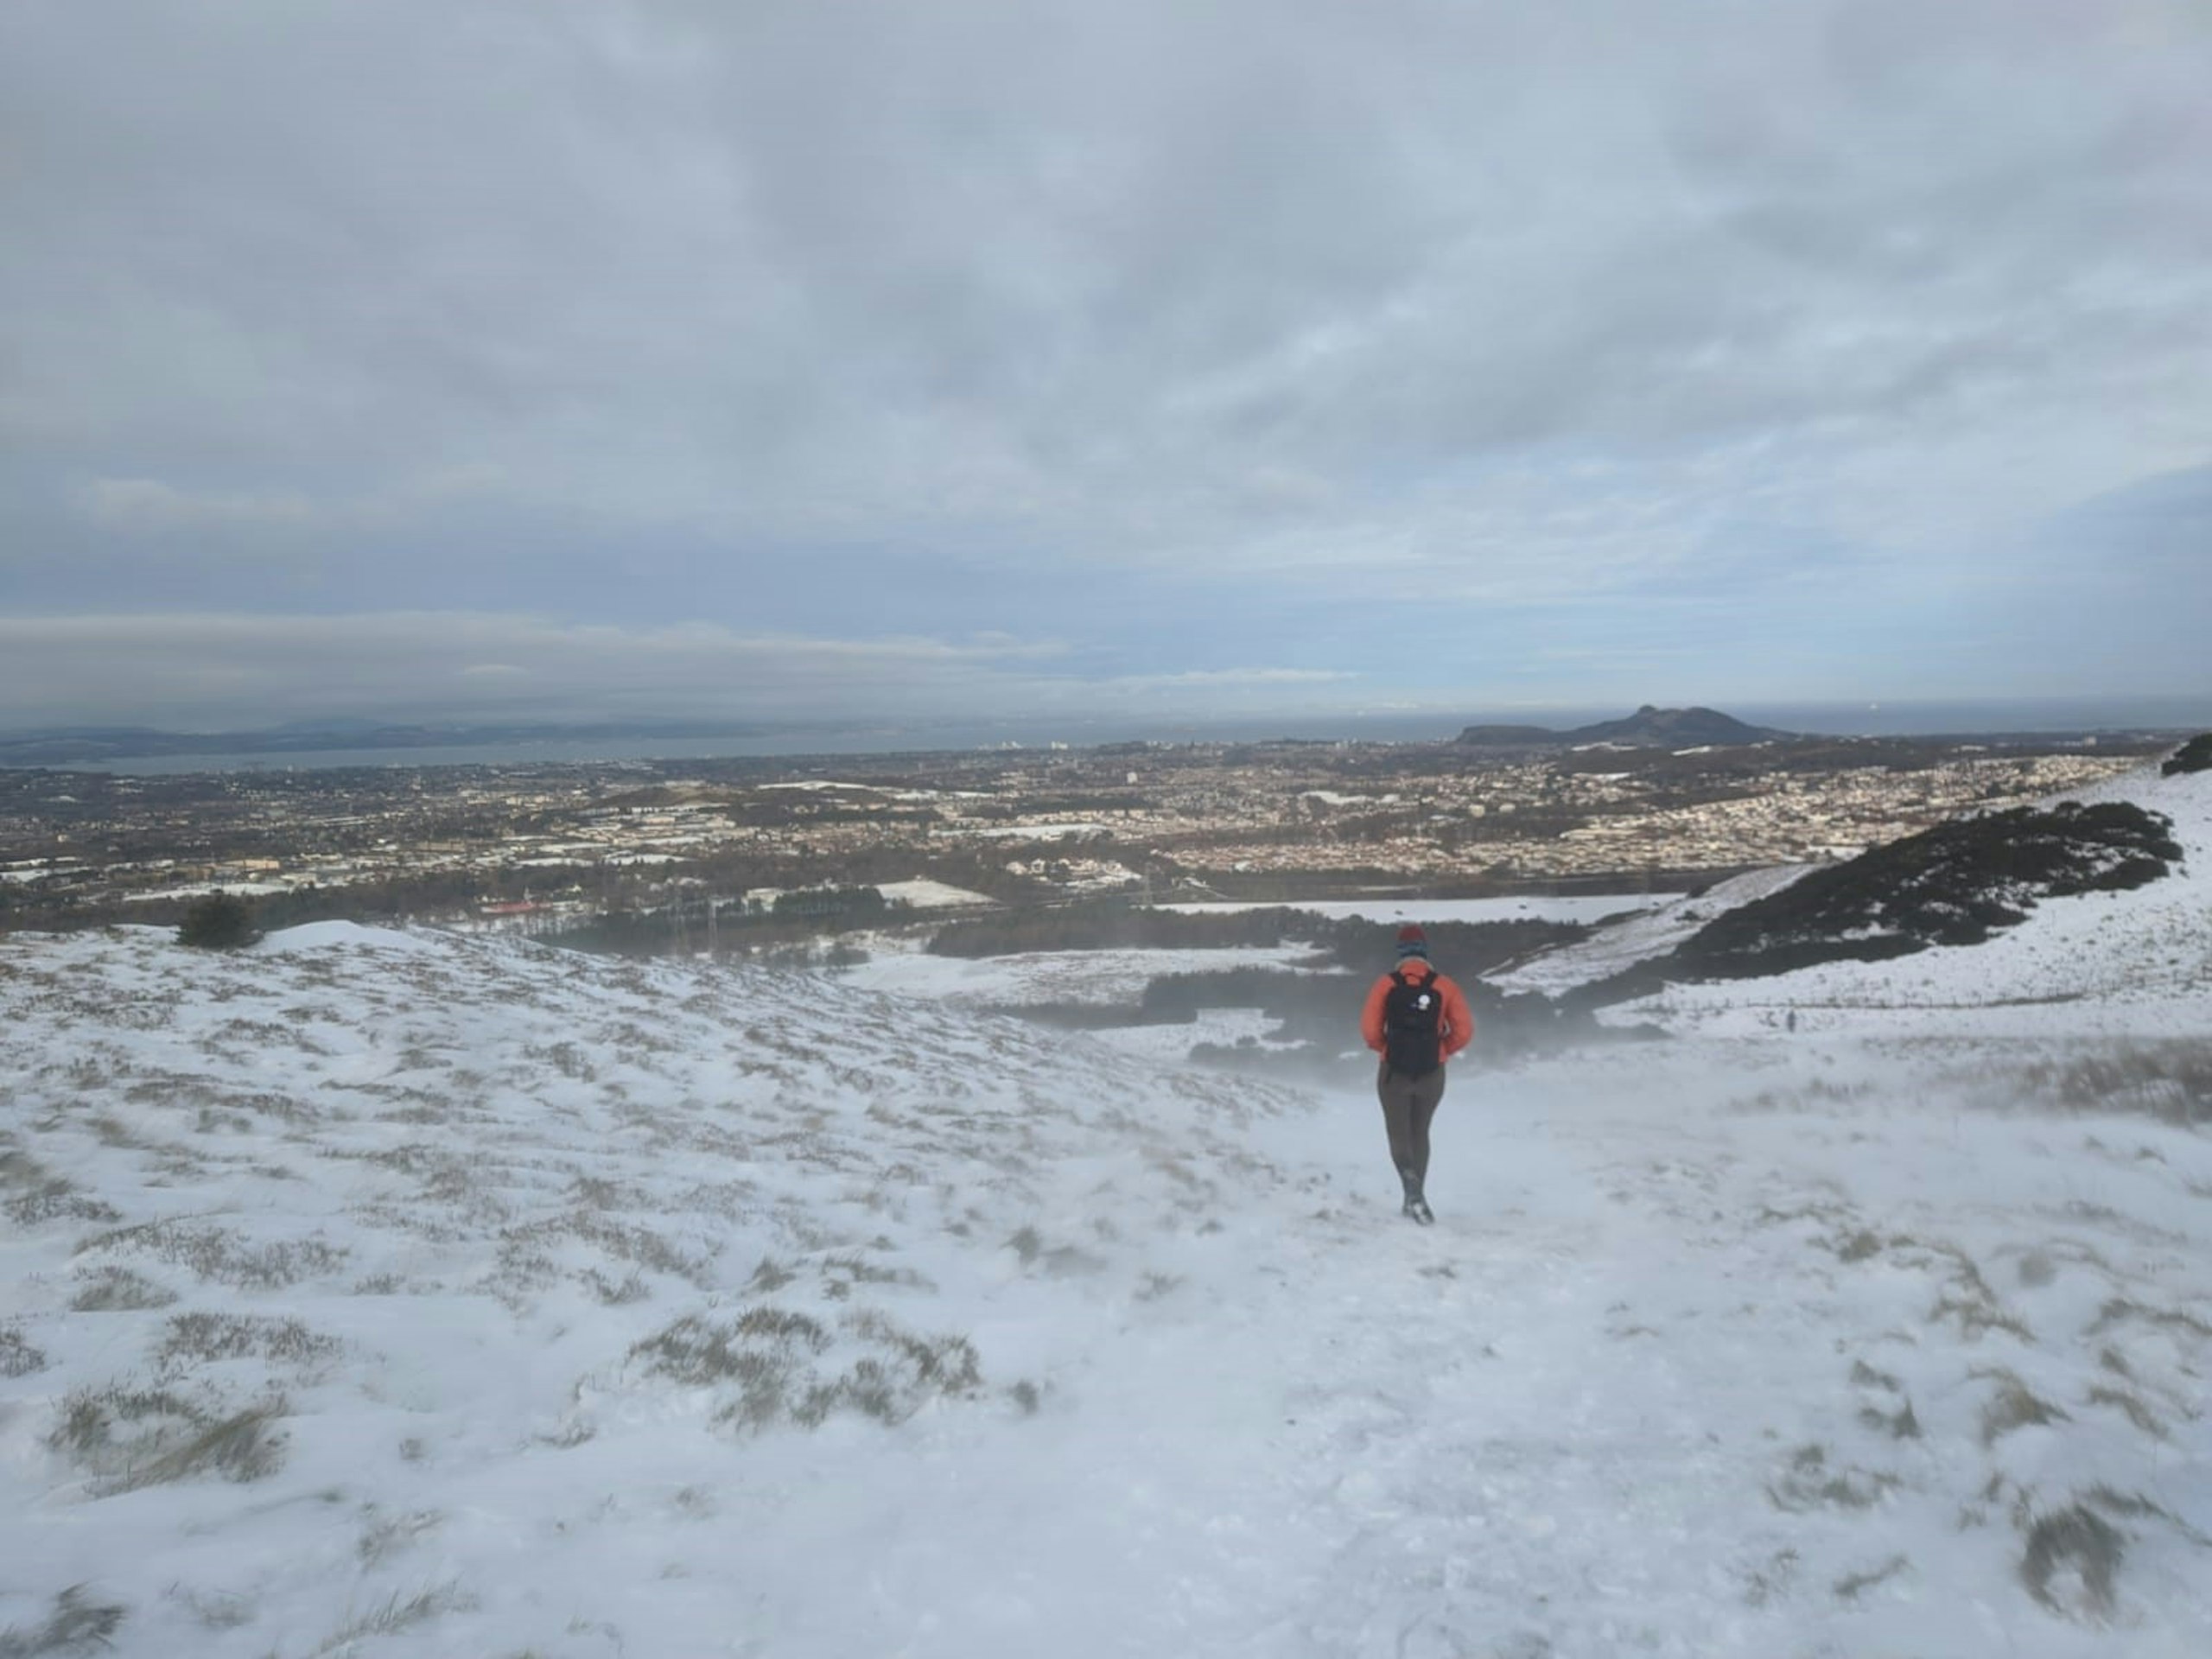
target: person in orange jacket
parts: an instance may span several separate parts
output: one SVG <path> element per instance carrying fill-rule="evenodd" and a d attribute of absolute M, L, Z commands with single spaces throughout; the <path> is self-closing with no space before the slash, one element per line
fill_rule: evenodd
<path fill-rule="evenodd" d="M 1366 1045 L 1381 1057 L 1376 1082 L 1392 1158 L 1404 1188 L 1403 1214 L 1425 1225 L 1433 1220 L 1423 1191 L 1430 1157 L 1429 1126 L 1445 1090 L 1445 1064 L 1472 1040 L 1476 1026 L 1460 988 L 1429 963 L 1425 930 L 1409 924 L 1397 933 L 1397 967 L 1377 979 L 1367 995 L 1361 1020 Z"/>

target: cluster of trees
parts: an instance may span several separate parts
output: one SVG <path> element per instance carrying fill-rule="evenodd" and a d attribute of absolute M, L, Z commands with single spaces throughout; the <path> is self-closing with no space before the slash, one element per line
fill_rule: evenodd
<path fill-rule="evenodd" d="M 694 893 L 679 894 L 663 905 L 609 911 L 546 938 L 546 942 L 568 949 L 631 957 L 650 957 L 706 950 L 710 941 L 720 950 L 740 950 L 792 966 L 847 965 L 857 957 L 849 950 L 825 957 L 811 943 L 823 938 L 883 924 L 898 912 L 877 887 L 827 887 L 785 892 L 769 906 L 743 906 Z"/>
<path fill-rule="evenodd" d="M 177 943 L 199 949 L 226 950 L 240 948 L 252 943 L 261 936 L 252 907 L 242 898 L 218 890 L 191 903 L 179 925 Z"/>

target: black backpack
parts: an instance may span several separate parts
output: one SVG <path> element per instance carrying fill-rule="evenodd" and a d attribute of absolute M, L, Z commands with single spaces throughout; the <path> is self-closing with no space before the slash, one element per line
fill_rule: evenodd
<path fill-rule="evenodd" d="M 1383 1009 L 1387 1065 L 1392 1073 L 1410 1077 L 1425 1077 L 1440 1065 L 1440 1020 L 1443 1001 L 1433 974 L 1422 980 L 1410 979 L 1401 971 L 1392 971 L 1392 988 L 1386 995 Z"/>

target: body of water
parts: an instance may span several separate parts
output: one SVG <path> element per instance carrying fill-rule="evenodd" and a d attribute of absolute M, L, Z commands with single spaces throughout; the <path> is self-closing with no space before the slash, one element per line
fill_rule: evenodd
<path fill-rule="evenodd" d="M 1078 747 L 1126 741 L 1256 741 L 1285 738 L 1311 741 L 1440 741 L 1471 724 L 1523 724 L 1567 728 L 1624 716 L 1629 710 L 1608 708 L 1471 710 L 1447 715 L 1402 711 L 1202 722 L 1122 722 L 855 728 L 721 736 L 557 736 L 488 745 L 135 756 L 71 761 L 54 769 L 143 775 L 254 770 L 547 765 L 963 751 L 1011 747 L 1044 748 L 1056 743 Z M 1883 736 L 2016 733 L 2190 732 L 2212 728 L 2212 693 L 2203 697 L 2052 701 L 1737 705 L 1725 711 L 1749 723 L 1812 734 Z"/>

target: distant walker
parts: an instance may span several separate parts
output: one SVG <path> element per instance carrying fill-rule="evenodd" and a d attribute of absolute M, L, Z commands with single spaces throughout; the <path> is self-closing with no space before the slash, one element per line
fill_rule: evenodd
<path fill-rule="evenodd" d="M 1361 1020 L 1365 1044 L 1380 1056 L 1376 1084 L 1393 1161 L 1403 1185 L 1405 1215 L 1425 1225 L 1434 1219 L 1424 1196 L 1430 1154 L 1430 1124 L 1445 1090 L 1446 1063 L 1471 1043 L 1476 1027 L 1460 988 L 1429 963 L 1425 931 L 1415 924 L 1401 928 L 1397 939 L 1397 966 L 1377 979 L 1367 995 Z"/>

